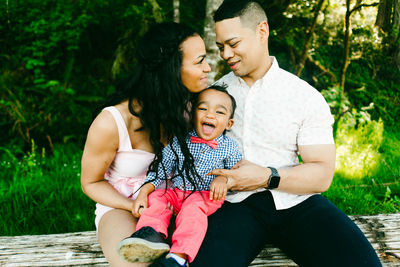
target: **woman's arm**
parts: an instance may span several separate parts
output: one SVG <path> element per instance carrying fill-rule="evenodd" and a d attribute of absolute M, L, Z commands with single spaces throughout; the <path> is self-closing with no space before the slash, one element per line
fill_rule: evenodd
<path fill-rule="evenodd" d="M 133 201 L 125 197 L 118 192 L 104 179 L 104 175 L 115 157 L 119 142 L 117 126 L 114 119 L 110 113 L 106 111 L 102 111 L 95 119 L 89 129 L 81 161 L 81 184 L 83 192 L 94 201 L 110 207 L 123 209 L 131 211 L 133 206 Z"/>

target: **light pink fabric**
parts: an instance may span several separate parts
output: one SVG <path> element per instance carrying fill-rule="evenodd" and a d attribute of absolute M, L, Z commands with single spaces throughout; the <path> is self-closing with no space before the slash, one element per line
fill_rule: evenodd
<path fill-rule="evenodd" d="M 149 226 L 168 237 L 168 226 L 172 212 L 168 207 L 168 203 L 172 204 L 175 214 L 177 214 L 176 221 L 176 229 L 172 236 L 172 246 L 169 252 L 182 253 L 187 254 L 191 263 L 194 260 L 202 243 L 207 230 L 208 222 L 207 216 L 213 214 L 217 209 L 221 207 L 223 200 L 213 202 L 209 198 L 209 191 L 196 192 L 185 199 L 190 193 L 176 188 L 175 189 L 157 190 L 150 194 L 148 198 L 149 207 L 143 211 L 137 225 L 137 230 L 145 226 Z"/>
<path fill-rule="evenodd" d="M 132 146 L 127 128 L 121 114 L 116 107 L 107 107 L 103 110 L 110 112 L 115 120 L 118 129 L 119 139 L 119 147 L 115 157 L 104 177 L 115 189 L 123 195 L 134 200 L 136 198 L 139 188 L 143 184 L 149 164 L 151 163 L 154 158 L 154 154 L 152 153 L 137 149 L 133 149 Z M 96 215 L 95 222 L 96 230 L 102 216 L 107 212 L 114 208 L 106 206 L 97 203 L 95 213 Z"/>

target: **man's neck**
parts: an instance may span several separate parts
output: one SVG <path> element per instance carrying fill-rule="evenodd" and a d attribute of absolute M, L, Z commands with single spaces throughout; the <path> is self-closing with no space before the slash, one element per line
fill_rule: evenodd
<path fill-rule="evenodd" d="M 242 77 L 242 78 L 249 87 L 250 87 L 258 80 L 264 77 L 267 72 L 268 72 L 272 65 L 272 61 L 271 57 L 267 54 L 265 58 L 261 60 L 260 61 L 260 66 L 253 72 L 246 76 Z"/>

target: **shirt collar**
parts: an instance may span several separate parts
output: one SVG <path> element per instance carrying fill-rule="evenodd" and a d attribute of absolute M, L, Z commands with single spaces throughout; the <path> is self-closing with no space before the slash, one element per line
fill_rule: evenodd
<path fill-rule="evenodd" d="M 265 74 L 263 77 L 256 81 L 255 82 L 252 87 L 257 84 L 261 82 L 262 83 L 266 82 L 272 76 L 276 73 L 279 68 L 278 62 L 274 56 L 270 56 L 271 61 L 272 63 L 270 68 Z M 241 87 L 246 87 L 250 89 L 250 88 L 246 83 L 241 77 L 235 76 L 237 79 Z M 232 73 L 234 76 L 233 72 Z"/>

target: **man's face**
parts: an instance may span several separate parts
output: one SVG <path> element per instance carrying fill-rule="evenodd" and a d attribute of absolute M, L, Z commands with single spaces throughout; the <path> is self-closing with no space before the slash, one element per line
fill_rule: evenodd
<path fill-rule="evenodd" d="M 232 103 L 230 97 L 226 93 L 218 91 L 214 89 L 208 89 L 200 93 L 197 106 L 195 108 L 195 129 L 199 137 L 205 140 L 213 140 L 223 133 L 224 130 L 229 130 L 233 124 L 233 120 L 230 118 L 232 113 Z"/>
<path fill-rule="evenodd" d="M 242 77 L 245 81 L 249 77 L 251 78 L 258 70 L 260 65 L 260 61 L 267 48 L 265 44 L 261 39 L 259 34 L 256 29 L 251 29 L 242 25 L 239 17 L 234 17 L 236 18 L 226 19 L 216 23 L 216 40 L 221 56 L 227 63 L 236 76 Z"/>

